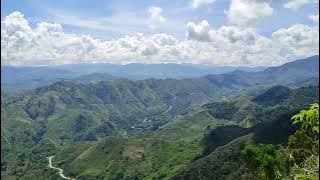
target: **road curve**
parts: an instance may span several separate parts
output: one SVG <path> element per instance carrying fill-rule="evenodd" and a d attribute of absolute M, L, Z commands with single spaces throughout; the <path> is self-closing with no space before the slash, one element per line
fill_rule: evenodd
<path fill-rule="evenodd" d="M 170 110 L 174 107 L 170 105 L 168 109 L 166 111 L 162 112 L 159 114 L 148 117 L 146 117 L 143 121 L 144 124 L 147 120 L 147 119 L 152 118 L 165 114 L 170 111 Z"/>
<path fill-rule="evenodd" d="M 63 173 L 63 169 L 56 167 L 52 166 L 52 158 L 55 156 L 52 156 L 48 157 L 49 164 L 49 168 L 53 169 L 58 170 L 59 174 L 61 178 L 71 180 L 76 180 L 74 178 L 66 177 Z"/>

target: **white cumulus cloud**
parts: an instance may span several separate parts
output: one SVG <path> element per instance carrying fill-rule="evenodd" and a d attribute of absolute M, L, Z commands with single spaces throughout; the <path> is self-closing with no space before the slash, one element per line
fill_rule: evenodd
<path fill-rule="evenodd" d="M 198 25 L 196 23 L 192 22 L 188 22 L 187 25 L 187 31 L 186 33 L 187 39 L 194 39 L 200 41 L 211 41 L 211 36 L 212 30 L 211 32 L 209 24 L 206 20 L 202 20 Z"/>
<path fill-rule="evenodd" d="M 193 9 L 196 9 L 202 6 L 213 4 L 215 1 L 216 0 L 192 0 L 191 5 Z"/>
<path fill-rule="evenodd" d="M 148 9 L 150 16 L 150 20 L 149 24 L 151 29 L 154 29 L 158 27 L 163 24 L 163 23 L 167 21 L 166 20 L 162 15 L 162 8 L 158 7 L 152 7 L 154 6 L 148 8 L 150 9 Z"/>
<path fill-rule="evenodd" d="M 206 20 L 204 20 L 197 24 L 193 22 L 188 22 L 187 27 L 186 38 L 189 40 L 194 40 L 206 42 L 212 42 L 214 41 L 218 43 L 219 42 L 240 43 L 244 43 L 249 44 L 254 42 L 258 37 L 258 35 L 253 28 L 241 28 L 234 26 L 223 26 L 217 29 L 212 29 L 209 24 Z"/>
<path fill-rule="evenodd" d="M 180 40 L 171 35 L 163 33 L 148 35 L 138 33 L 111 40 L 103 40 L 94 38 L 89 35 L 74 34 L 64 32 L 63 28 L 60 24 L 44 22 L 37 23 L 32 29 L 22 14 L 17 11 L 3 18 L 1 22 L 1 62 L 5 65 L 50 65 L 65 64 L 88 63 L 114 63 L 118 64 L 137 63 L 204 63 L 220 65 L 275 65 L 286 62 L 293 59 L 305 57 L 318 54 L 319 48 L 319 30 L 317 26 L 310 26 L 298 24 L 285 29 L 280 29 L 272 34 L 270 38 L 264 36 L 257 33 L 255 29 L 250 27 L 224 26 L 217 28 L 212 28 L 206 20 L 199 22 L 188 22 L 186 30 L 186 40 Z"/>
<path fill-rule="evenodd" d="M 226 12 L 228 19 L 231 24 L 247 26 L 255 23 L 259 20 L 265 18 L 263 17 L 271 16 L 273 13 L 273 9 L 270 5 L 270 4 L 264 1 L 250 0 L 232 0 L 230 4 L 229 8 Z"/>
<path fill-rule="evenodd" d="M 284 7 L 289 9 L 296 10 L 303 6 L 303 5 L 312 3 L 316 3 L 319 1 L 317 0 L 287 0 L 289 1 L 285 3 L 284 6 Z"/>
<path fill-rule="evenodd" d="M 319 29 L 317 26 L 311 27 L 306 25 L 300 24 L 296 24 L 286 29 L 284 28 L 280 29 L 272 34 L 272 38 L 275 43 L 279 43 L 282 49 L 284 50 L 288 57 L 301 57 L 305 56 L 309 52 L 319 52 Z"/>

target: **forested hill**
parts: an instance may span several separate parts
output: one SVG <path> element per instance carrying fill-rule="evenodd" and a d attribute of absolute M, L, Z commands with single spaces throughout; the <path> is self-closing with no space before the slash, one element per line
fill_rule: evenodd
<path fill-rule="evenodd" d="M 191 164 L 184 168 L 181 168 L 178 172 L 172 179 L 178 180 L 187 179 L 234 179 L 246 174 L 245 162 L 241 157 L 241 152 L 247 144 L 262 144 L 287 145 L 289 137 L 300 127 L 292 125 L 291 117 L 302 109 L 307 109 L 310 103 L 319 103 L 319 86 L 314 86 L 304 87 L 297 89 L 291 89 L 282 86 L 278 86 L 272 88 L 252 99 L 250 106 L 245 106 L 246 103 L 237 101 L 233 102 L 221 102 L 211 103 L 204 106 L 211 115 L 218 118 L 235 121 L 242 125 L 245 120 L 250 120 L 253 125 L 249 128 L 245 128 L 238 126 L 232 126 L 220 127 L 213 130 L 203 139 L 204 150 L 202 156 Z M 296 155 L 305 156 L 302 151 L 295 150 Z M 290 166 L 289 161 L 287 165 Z"/>
<path fill-rule="evenodd" d="M 218 75 L 209 75 L 205 77 L 214 84 L 219 87 L 228 89 L 229 88 L 234 88 L 250 86 L 256 85 L 271 84 L 283 84 L 281 85 L 288 84 L 298 82 L 305 80 L 309 78 L 317 78 L 319 75 L 319 56 L 314 56 L 301 60 L 294 61 L 277 67 L 268 68 L 262 71 L 257 72 L 253 72 L 235 71 L 230 73 Z"/>
<path fill-rule="evenodd" d="M 319 99 L 318 86 L 308 86 L 296 89 L 290 89 L 282 85 L 290 85 L 304 81 L 308 81 L 319 74 L 318 56 L 305 60 L 289 63 L 279 67 L 267 69 L 261 72 L 235 72 L 226 74 L 205 76 L 200 78 L 180 79 L 150 79 L 140 80 L 116 79 L 91 83 L 81 83 L 81 79 L 77 79 L 80 83 L 69 81 L 61 81 L 16 95 L 1 92 L 1 151 L 2 173 L 9 176 L 22 177 L 27 175 L 39 177 L 44 173 L 47 166 L 45 156 L 53 154 L 59 155 L 60 160 L 69 159 L 61 162 L 62 167 L 69 167 L 69 172 L 78 177 L 86 177 L 93 178 L 106 176 L 104 172 L 109 166 L 96 167 L 95 173 L 88 169 L 88 162 L 94 162 L 98 164 L 105 164 L 116 161 L 109 168 L 121 169 L 133 177 L 143 177 L 148 175 L 152 177 L 171 177 L 179 171 L 178 177 L 189 177 L 189 169 L 197 171 L 206 164 L 201 161 L 196 161 L 190 166 L 191 162 L 201 155 L 202 148 L 206 149 L 205 158 L 217 153 L 215 149 L 218 146 L 227 145 L 230 140 L 251 132 L 246 130 L 242 131 L 242 128 L 247 128 L 279 118 L 284 113 L 290 113 Z M 204 134 L 221 126 L 229 126 L 236 125 L 218 132 L 231 132 L 230 136 L 223 136 L 219 144 L 211 144 L 210 137 L 208 147 L 202 147 L 200 141 Z M 256 96 L 231 97 L 234 93 L 245 92 L 249 88 L 255 88 L 263 92 Z M 203 172 L 219 173 L 224 170 L 211 169 L 209 165 Z M 131 156 L 127 158 L 127 151 L 133 151 L 137 153 L 131 162 Z M 141 160 L 139 168 L 134 169 L 136 157 Z M 225 163 L 238 163 L 230 159 L 226 159 Z M 116 153 L 115 159 L 105 152 Z M 220 165 L 223 169 L 225 164 L 215 164 L 209 161 L 215 167 Z M 89 77 L 85 81 L 93 77 L 105 78 L 98 75 Z M 107 171 L 113 176 L 118 176 L 112 171 Z M 142 148 L 147 152 L 141 157 Z M 117 145 L 110 148 L 108 142 Z M 129 142 L 139 149 L 128 146 Z M 177 158 L 173 155 L 182 152 Z M 235 168 L 226 165 L 229 170 Z M 185 170 L 179 169 L 189 165 Z M 82 158 L 81 153 L 87 154 Z M 310 71 L 311 67 L 317 71 Z M 275 85 L 272 89 L 265 89 Z M 233 130 L 240 130 L 233 134 Z M 155 167 L 156 171 L 151 173 Z"/>
<path fill-rule="evenodd" d="M 61 139 L 95 139 L 101 136 L 119 133 L 119 129 L 131 130 L 139 124 L 146 118 L 166 111 L 172 106 L 173 108 L 167 114 L 173 116 L 186 112 L 186 110 L 194 105 L 206 103 L 212 100 L 217 100 L 223 96 L 231 94 L 232 92 L 250 87 L 262 86 L 267 87 L 276 84 L 282 84 L 296 82 L 316 76 L 319 72 L 318 66 L 319 62 L 318 60 L 319 56 L 314 57 L 285 64 L 279 67 L 269 68 L 261 72 L 241 73 L 237 72 L 220 75 L 211 75 L 200 78 L 176 80 L 177 79 L 151 79 L 135 81 L 123 79 L 119 79 L 108 81 L 103 81 L 91 84 L 77 84 L 73 82 L 65 81 L 60 81 L 49 86 L 45 86 L 16 97 L 12 97 L 8 100 L 3 94 L 2 106 L 2 110 L 6 115 L 2 118 L 3 124 L 12 123 L 14 121 L 8 121 L 15 113 L 19 115 L 23 122 L 30 121 L 45 121 L 52 122 L 55 130 L 51 131 L 55 138 L 65 137 Z M 154 124 L 149 126 L 158 126 L 168 121 L 162 120 Z M 11 126 L 1 126 L 6 128 L 10 132 Z M 99 131 L 107 127 L 108 131 Z M 307 70 L 312 67 L 314 72 Z M 87 119 L 85 122 L 81 119 Z M 60 131 L 65 133 L 56 133 Z M 15 121 L 20 121 L 15 118 Z M 79 128 L 83 130 L 78 131 Z"/>

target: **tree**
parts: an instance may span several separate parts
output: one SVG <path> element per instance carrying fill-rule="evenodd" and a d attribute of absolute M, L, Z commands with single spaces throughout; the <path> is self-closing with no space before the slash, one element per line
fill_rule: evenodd
<path fill-rule="evenodd" d="M 273 145 L 269 144 L 259 146 L 247 145 L 241 153 L 242 157 L 245 161 L 247 166 L 252 172 L 251 177 L 258 179 L 282 179 L 288 175 L 292 178 L 299 179 L 318 179 L 319 175 L 318 176 L 319 163 L 318 159 L 319 149 L 318 135 L 319 135 L 319 103 L 310 104 L 310 109 L 301 111 L 292 117 L 293 123 L 291 124 L 301 124 L 301 128 L 289 137 L 288 147 L 276 149 Z"/>
<path fill-rule="evenodd" d="M 263 145 L 259 147 L 257 146 L 250 145 L 246 146 L 244 150 L 240 153 L 246 162 L 247 166 L 248 167 L 256 174 L 258 174 L 260 170 L 262 170 L 264 175 L 262 175 L 263 178 L 272 180 L 275 179 L 277 170 L 280 169 L 280 165 L 284 163 L 279 162 L 284 159 L 277 158 L 277 153 L 276 149 L 273 145 L 269 144 L 265 145 Z"/>
<path fill-rule="evenodd" d="M 314 138 L 317 138 L 319 134 L 319 104 L 317 103 L 313 103 L 315 104 L 311 104 L 309 109 L 300 111 L 300 113 L 295 115 L 290 119 L 293 120 L 293 124 L 297 124 L 299 123 L 301 124 L 301 128 L 307 132 L 310 131 Z"/>
<path fill-rule="evenodd" d="M 301 128 L 297 131 L 296 131 L 294 135 L 290 136 L 288 145 L 288 149 L 290 153 L 294 159 L 295 164 L 292 168 L 292 177 L 296 179 L 319 179 L 319 173 L 318 175 L 319 165 L 318 157 L 319 153 L 319 143 L 318 139 L 319 131 L 319 103 L 315 103 L 310 105 L 309 109 L 300 111 L 300 113 L 295 115 L 291 118 L 293 120 L 293 124 L 301 124 Z"/>

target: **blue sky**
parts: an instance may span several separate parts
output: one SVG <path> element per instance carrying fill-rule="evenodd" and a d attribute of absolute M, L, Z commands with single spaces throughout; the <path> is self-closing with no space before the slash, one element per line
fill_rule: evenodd
<path fill-rule="evenodd" d="M 2 49 L 6 52 L 1 58 L 2 62 L 14 65 L 52 64 L 77 63 L 75 59 L 87 62 L 95 58 L 94 62 L 128 63 L 132 62 L 153 63 L 181 62 L 194 63 L 253 65 L 278 64 L 294 59 L 316 54 L 319 42 L 307 34 L 318 37 L 318 28 L 317 28 L 319 9 L 315 0 L 178 0 L 174 1 L 170 0 L 133 0 L 98 0 L 94 1 L 84 0 L 23 0 L 1 0 L 1 22 L 6 25 L 6 45 L 2 45 Z M 52 33 L 56 35 L 60 33 L 61 44 L 56 44 L 53 36 L 48 37 L 47 35 Z M 82 53 L 71 57 L 72 49 L 82 48 Z M 39 49 L 51 52 L 43 55 L 32 54 L 33 50 L 39 53 Z M 267 52 L 277 54 L 267 59 L 256 61 L 264 56 L 269 56 Z M 116 48 L 113 52 L 107 53 L 105 47 Z M 40 29 L 47 31 L 46 36 L 38 34 Z M 27 31 L 22 35 L 18 30 L 22 28 Z M 89 39 L 82 40 L 84 36 L 90 35 Z M 17 28 L 15 33 L 11 32 L 13 28 Z M 311 47 L 311 53 L 305 50 Z M 136 33 L 144 33 L 141 37 Z M 168 41 L 172 42 L 169 49 Z M 21 57 L 26 59 L 18 62 Z M 47 43 L 49 38 L 53 43 Z M 44 61 L 39 59 L 51 59 Z M 49 23 L 44 26 L 43 22 Z M 29 44 L 36 41 L 36 44 Z M 118 54 L 114 54 L 115 50 Z M 230 56 L 232 60 L 228 60 Z"/>
<path fill-rule="evenodd" d="M 212 25 L 221 26 L 225 20 L 223 9 L 223 7 L 227 7 L 227 1 L 222 1 L 217 4 L 217 10 L 219 11 L 212 12 L 211 8 L 207 7 L 197 11 L 189 10 L 188 9 L 190 5 L 186 0 L 178 0 L 173 3 L 169 0 L 157 1 L 145 1 L 139 0 L 135 1 L 123 0 L 125 1 L 113 0 L 106 1 L 98 0 L 93 2 L 88 0 L 86 1 L 79 1 L 75 0 L 65 1 L 61 0 L 53 1 L 46 0 L 40 1 L 36 1 L 2 0 L 2 12 L 1 16 L 3 17 L 15 11 L 19 11 L 23 13 L 30 23 L 36 23 L 40 21 L 59 22 L 63 25 L 65 31 L 69 32 L 88 33 L 94 36 L 98 36 L 101 38 L 109 38 L 122 36 L 124 34 L 140 32 L 146 33 L 150 33 L 164 32 L 176 35 L 183 39 L 184 35 L 184 27 L 187 22 L 193 20 L 195 21 L 205 19 L 212 16 L 219 17 L 211 21 Z M 126 19 L 120 19 L 119 14 L 124 14 L 124 18 L 132 19 L 134 15 L 137 21 L 141 20 L 142 21 L 148 19 L 148 6 L 158 6 L 162 8 L 165 16 L 170 17 L 171 21 L 179 23 L 180 27 L 170 28 L 158 30 L 154 32 L 150 32 L 147 26 L 139 25 L 140 22 L 126 22 Z M 116 30 L 101 30 L 93 28 L 83 27 L 72 25 L 73 22 L 62 21 L 58 16 L 70 17 L 74 16 L 84 20 L 95 20 L 101 18 L 111 18 L 115 14 L 119 19 L 118 27 L 123 29 L 122 32 L 117 31 L 117 27 L 112 27 Z M 137 25 L 131 25 L 137 23 Z"/>
<path fill-rule="evenodd" d="M 177 36 L 179 38 L 184 38 L 185 32 L 185 26 L 188 21 L 199 21 L 206 19 L 212 27 L 219 27 L 228 23 L 224 11 L 227 10 L 230 2 L 229 0 L 218 0 L 211 5 L 199 8 L 195 10 L 190 7 L 190 2 L 186 0 L 175 0 L 177 1 L 167 0 L 150 1 L 140 0 L 98 0 L 94 1 L 86 0 L 40 0 L 27 0 L 23 1 L 19 0 L 2 0 L 1 18 L 15 11 L 19 11 L 23 13 L 28 20 L 32 24 L 42 21 L 56 22 L 62 24 L 66 32 L 72 32 L 90 34 L 96 37 L 107 39 L 121 36 L 127 34 L 139 32 L 148 33 L 156 33 L 163 32 Z M 257 23 L 256 27 L 260 33 L 268 36 L 276 30 L 282 27 L 288 27 L 293 24 L 297 23 L 301 23 L 309 25 L 313 23 L 308 17 L 309 14 L 318 12 L 318 4 L 306 4 L 297 11 L 293 11 L 289 9 L 282 7 L 281 4 L 276 4 L 273 15 Z M 174 23 L 179 27 L 166 27 L 155 31 L 151 31 L 142 23 L 125 22 L 125 19 L 120 19 L 119 14 L 124 14 L 124 18 L 133 19 L 132 15 L 136 16 L 136 21 L 148 19 L 148 7 L 157 6 L 163 8 L 163 16 Z M 104 30 L 93 28 L 72 25 L 72 19 L 70 19 L 71 22 L 61 20 L 60 16 L 65 17 L 78 17 L 78 20 L 95 20 L 101 18 L 112 18 L 113 14 L 117 16 L 121 22 L 117 23 L 118 27 L 114 26 L 108 30 Z M 106 28 L 109 25 L 105 24 Z M 117 29 L 122 29 L 121 32 Z"/>

